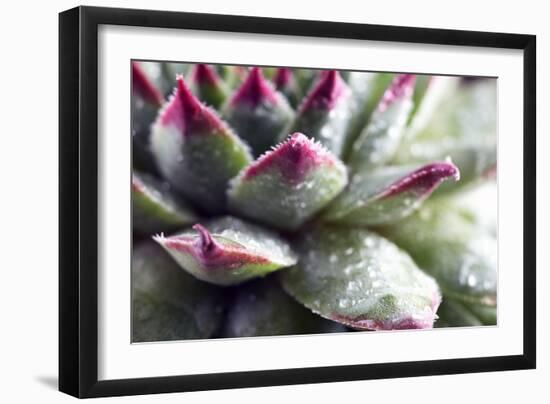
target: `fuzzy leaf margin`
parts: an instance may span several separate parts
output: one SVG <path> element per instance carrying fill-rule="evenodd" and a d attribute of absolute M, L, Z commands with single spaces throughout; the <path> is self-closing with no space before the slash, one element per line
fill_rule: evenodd
<path fill-rule="evenodd" d="M 281 273 L 280 278 L 284 289 L 296 299 L 314 312 L 324 317 L 358 329 L 378 330 L 432 328 L 441 297 L 438 287 L 434 279 L 420 270 L 409 256 L 392 243 L 376 234 L 365 229 L 333 228 L 326 226 L 317 228 L 304 235 L 300 243 L 300 259 L 297 265 Z"/>
<path fill-rule="evenodd" d="M 162 246 L 175 260 L 182 268 L 200 280 L 224 286 L 238 284 L 256 277 L 262 277 L 272 272 L 296 264 L 296 257 L 287 242 L 273 232 L 256 225 L 231 217 L 223 217 L 210 222 L 205 225 L 197 224 L 193 226 L 193 230 L 188 230 L 175 235 L 166 237 L 162 235 L 155 236 L 154 240 Z"/>
<path fill-rule="evenodd" d="M 210 338 L 221 328 L 223 306 L 222 293 L 218 288 L 199 281 L 181 270 L 178 266 L 162 248 L 151 241 L 141 243 L 134 247 L 132 255 L 132 342 L 143 342 Z"/>
<path fill-rule="evenodd" d="M 235 175 L 252 160 L 249 148 L 229 127 L 214 110 L 202 103 L 190 92 L 181 75 L 177 80 L 177 87 L 173 95 L 160 112 L 152 128 L 151 147 L 160 171 L 166 180 L 187 199 L 208 213 L 219 213 L 225 209 L 227 184 Z"/>
<path fill-rule="evenodd" d="M 475 215 L 466 208 L 459 205 L 451 198 L 439 198 L 428 202 L 415 213 L 395 224 L 376 228 L 379 232 L 408 252 L 419 266 L 436 278 L 445 296 L 467 303 L 496 306 L 497 288 L 497 245 L 495 236 L 475 221 Z"/>
<path fill-rule="evenodd" d="M 461 176 L 458 169 L 451 161 L 427 164 L 420 167 L 402 166 L 386 166 L 364 174 L 357 174 L 353 175 L 349 185 L 330 205 L 322 216 L 325 221 L 345 224 L 376 225 L 391 223 L 406 217 L 419 207 L 443 181 L 449 178 L 454 178 L 457 182 Z"/>
<path fill-rule="evenodd" d="M 231 182 L 228 194 L 229 207 L 233 212 L 256 221 L 284 230 L 295 230 L 321 210 L 343 190 L 347 183 L 347 170 L 343 163 L 320 144 L 300 133 L 293 133 L 286 141 L 260 157 L 245 169 Z"/>
<path fill-rule="evenodd" d="M 146 235 L 161 232 L 170 232 L 184 227 L 197 221 L 198 217 L 194 211 L 186 204 L 182 200 L 171 193 L 168 185 L 157 180 L 153 177 L 135 172 L 132 175 L 132 223 L 133 227 L 138 233 Z"/>

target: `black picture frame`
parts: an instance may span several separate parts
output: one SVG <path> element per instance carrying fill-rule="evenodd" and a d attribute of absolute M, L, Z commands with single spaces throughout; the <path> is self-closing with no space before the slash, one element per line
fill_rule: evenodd
<path fill-rule="evenodd" d="M 59 390 L 77 397 L 96 397 L 313 383 L 495 371 L 535 368 L 536 364 L 536 160 L 536 106 L 536 36 L 528 35 L 329 22 L 143 10 L 84 7 L 78 7 L 59 14 L 59 231 Z M 523 242 L 523 351 L 521 355 L 358 365 L 291 369 L 98 381 L 98 268 L 98 97 L 98 28 L 101 24 L 202 30 L 399 42 L 515 49 L 522 50 L 524 63 L 523 116 L 524 165 L 523 178 L 524 227 Z"/>

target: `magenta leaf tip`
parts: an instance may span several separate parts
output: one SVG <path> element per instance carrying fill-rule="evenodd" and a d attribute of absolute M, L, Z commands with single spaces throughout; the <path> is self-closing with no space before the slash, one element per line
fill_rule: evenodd
<path fill-rule="evenodd" d="M 383 111 L 391 105 L 398 100 L 405 98 L 410 98 L 412 97 L 415 84 L 416 80 L 416 75 L 412 74 L 400 74 L 395 77 L 393 81 L 385 92 L 381 101 L 379 105 L 379 109 Z"/>
<path fill-rule="evenodd" d="M 460 172 L 457 166 L 453 164 L 449 158 L 446 162 L 437 162 L 426 165 L 413 172 L 394 183 L 380 196 L 386 198 L 412 190 L 423 195 L 429 195 L 441 182 L 450 177 L 456 181 L 460 181 Z"/>
<path fill-rule="evenodd" d="M 323 146 L 299 132 L 295 132 L 287 138 L 287 140 L 262 156 L 247 169 L 244 176 L 245 180 L 250 179 L 274 166 L 278 166 L 288 181 L 295 182 L 300 181 L 307 172 L 312 168 L 322 162 L 332 164 L 335 159 Z"/>
<path fill-rule="evenodd" d="M 198 232 L 199 236 L 198 242 L 198 246 L 200 250 L 204 256 L 211 256 L 216 254 L 216 252 L 221 252 L 221 249 L 218 244 L 213 238 L 210 232 L 202 225 L 197 223 L 191 227 Z"/>
<path fill-rule="evenodd" d="M 293 80 L 293 76 L 292 69 L 288 68 L 278 68 L 276 72 L 273 80 L 275 84 L 276 89 L 279 90 L 283 89 L 288 86 L 289 83 Z"/>
<path fill-rule="evenodd" d="M 159 106 L 163 103 L 163 97 L 161 93 L 155 86 L 147 76 L 146 74 L 137 62 L 131 62 L 132 72 L 132 82 L 133 90 L 141 97 L 146 101 L 154 105 Z"/>
<path fill-rule="evenodd" d="M 233 104 L 245 103 L 255 107 L 265 100 L 274 104 L 278 102 L 275 90 L 269 82 L 264 77 L 260 68 L 255 67 L 250 70 L 247 78 L 238 90 L 230 102 Z"/>
<path fill-rule="evenodd" d="M 182 75 L 178 75 L 176 79 L 177 85 L 174 94 L 160 114 L 160 121 L 164 126 L 173 125 L 177 127 L 184 135 L 188 135 L 196 133 L 211 133 L 217 130 L 222 130 L 225 126 L 223 122 L 215 112 L 204 104 L 194 95 L 186 84 Z"/>
<path fill-rule="evenodd" d="M 218 85 L 220 79 L 218 75 L 212 67 L 206 64 L 197 64 L 194 71 L 193 77 L 194 81 L 200 84 L 210 85 L 214 86 Z"/>
<path fill-rule="evenodd" d="M 311 109 L 324 109 L 329 110 L 333 109 L 340 100 L 344 96 L 350 91 L 344 80 L 336 70 L 328 70 L 330 71 L 323 72 L 320 79 L 301 106 L 301 112 Z"/>

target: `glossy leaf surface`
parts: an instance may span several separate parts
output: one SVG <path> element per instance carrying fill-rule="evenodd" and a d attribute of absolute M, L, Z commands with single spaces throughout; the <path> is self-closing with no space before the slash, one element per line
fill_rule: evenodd
<path fill-rule="evenodd" d="M 440 301 L 440 294 L 435 280 L 422 272 L 408 255 L 389 241 L 372 232 L 362 229 L 322 227 L 303 235 L 299 248 L 300 258 L 298 264 L 280 274 L 282 283 L 286 291 L 311 310 L 326 318 L 340 322 L 353 328 L 375 330 L 425 328 L 431 328 L 436 317 L 436 311 Z"/>

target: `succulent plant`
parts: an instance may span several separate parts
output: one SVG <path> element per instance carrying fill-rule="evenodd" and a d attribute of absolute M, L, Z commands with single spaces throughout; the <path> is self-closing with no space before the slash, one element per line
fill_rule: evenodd
<path fill-rule="evenodd" d="M 496 324 L 496 109 L 495 82 L 490 79 L 467 80 L 439 76 L 318 70 L 146 62 L 132 62 L 132 114 L 133 158 L 132 193 L 134 246 L 133 257 L 133 339 L 137 342 L 162 340 L 423 328 Z"/>

